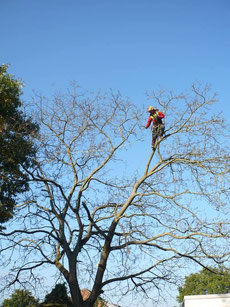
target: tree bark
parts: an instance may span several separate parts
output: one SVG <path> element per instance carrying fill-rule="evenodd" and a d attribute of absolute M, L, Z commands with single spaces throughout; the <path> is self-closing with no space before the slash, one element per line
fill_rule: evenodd
<path fill-rule="evenodd" d="M 72 259 L 74 258 L 73 256 L 69 258 L 69 278 L 68 282 L 70 290 L 72 301 L 73 307 L 84 307 L 83 299 L 81 293 L 77 278 L 76 265 L 76 259 Z"/>

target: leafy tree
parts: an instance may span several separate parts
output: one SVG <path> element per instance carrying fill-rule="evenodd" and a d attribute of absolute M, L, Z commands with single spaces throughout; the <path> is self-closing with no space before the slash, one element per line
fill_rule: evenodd
<path fill-rule="evenodd" d="M 70 299 L 67 294 L 67 291 L 66 286 L 63 282 L 63 284 L 56 284 L 56 285 L 49 294 L 46 295 L 44 302 L 42 305 L 42 306 L 46 306 L 50 304 L 50 305 L 56 303 L 54 304 L 58 304 L 61 306 L 72 306 Z"/>
<path fill-rule="evenodd" d="M 30 291 L 25 290 L 21 290 L 17 289 L 12 295 L 10 299 L 8 299 L 4 300 L 2 307 L 39 307 L 38 300 L 33 297 Z"/>
<path fill-rule="evenodd" d="M 209 268 L 210 270 L 203 268 L 200 272 L 191 274 L 185 277 L 185 281 L 184 285 L 178 288 L 179 294 L 177 298 L 178 302 L 182 302 L 185 295 L 191 295 L 214 294 L 219 294 L 228 293 L 230 286 L 230 271 L 216 268 Z"/>
<path fill-rule="evenodd" d="M 193 85 L 190 91 L 183 94 L 177 95 L 170 91 L 151 92 L 148 97 L 153 105 L 162 109 L 166 116 L 166 134 L 156 143 L 156 150 L 152 151 L 149 131 L 149 144 L 138 143 L 146 131 L 140 129 L 147 116 L 134 105 L 117 94 L 82 94 L 78 88 L 74 88 L 65 94 L 58 94 L 51 100 L 39 96 L 34 105 L 40 119 L 40 132 L 37 142 L 36 169 L 26 169 L 32 184 L 25 198 L 26 206 L 20 206 L 16 213 L 18 223 L 13 231 L 1 231 L 2 244 L 1 251 L 3 257 L 6 250 L 11 250 L 11 257 L 7 253 L 9 263 L 12 256 L 11 269 L 8 278 L 11 285 L 29 274 L 30 280 L 37 275 L 35 271 L 45 265 L 55 267 L 59 273 L 63 275 L 68 285 L 74 307 L 92 307 L 103 291 L 121 296 L 131 291 L 143 304 L 144 294 L 155 299 L 153 289 L 160 291 L 165 283 L 175 283 L 180 273 L 178 267 L 191 265 L 189 261 L 208 266 L 215 262 L 228 260 L 229 251 L 229 221 L 226 212 L 229 202 L 229 176 L 230 162 L 227 126 L 224 120 L 214 107 L 216 97 L 207 86 Z M 84 287 L 90 290 L 89 297 L 84 301 L 81 291 Z M 19 252 L 23 256 L 14 261 Z M 1 257 L 2 265 L 6 261 Z M 140 156 L 136 158 L 134 152 Z"/>
<path fill-rule="evenodd" d="M 28 182 L 29 178 L 27 173 L 22 169 L 32 167 L 34 163 L 35 149 L 32 141 L 32 137 L 39 128 L 32 122 L 31 118 L 26 118 L 26 117 L 22 110 L 22 103 L 20 99 L 22 83 L 7 72 L 7 66 L 3 64 L 0 68 L 0 223 L 3 223 L 7 221 L 12 217 L 15 204 L 15 198 L 17 194 L 28 190 Z"/>

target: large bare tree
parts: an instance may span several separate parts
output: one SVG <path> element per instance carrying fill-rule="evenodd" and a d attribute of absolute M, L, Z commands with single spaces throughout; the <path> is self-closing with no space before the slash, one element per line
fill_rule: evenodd
<path fill-rule="evenodd" d="M 211 262 L 222 263 L 229 258 L 229 219 L 220 215 L 228 208 L 229 196 L 229 172 L 230 162 L 228 142 L 228 131 L 224 120 L 215 105 L 216 97 L 207 86 L 203 87 L 198 84 L 192 86 L 190 91 L 184 94 L 177 95 L 172 92 L 160 91 L 147 94 L 151 104 L 160 108 L 166 115 L 166 128 L 165 135 L 157 141 L 156 150 L 151 150 L 150 137 L 148 151 L 141 141 L 145 129 L 140 129 L 145 123 L 146 115 L 118 93 L 106 95 L 81 93 L 76 86 L 66 94 L 57 94 L 51 101 L 42 97 L 36 99 L 37 116 L 40 123 L 40 136 L 37 141 L 38 151 L 36 159 L 36 167 L 33 171 L 27 170 L 31 181 L 31 189 L 23 201 L 18 207 L 11 231 L 1 233 L 2 254 L 7 253 L 9 261 L 13 262 L 11 268 L 10 283 L 22 282 L 23 274 L 29 273 L 28 279 L 35 276 L 36 270 L 45 265 L 54 266 L 64 277 L 69 286 L 74 307 L 92 307 L 100 294 L 113 288 L 121 296 L 129 292 L 138 294 L 142 290 L 148 297 L 153 289 L 161 290 L 161 283 L 174 282 L 180 267 L 193 261 L 203 266 Z M 134 157 L 126 158 L 135 141 L 140 142 L 136 160 L 139 167 L 137 171 Z M 81 293 L 81 288 L 89 288 L 92 294 L 84 302 Z M 140 160 L 145 162 L 143 170 L 139 163 Z M 14 253 L 21 256 L 15 261 Z M 125 162 L 125 172 L 121 167 Z"/>

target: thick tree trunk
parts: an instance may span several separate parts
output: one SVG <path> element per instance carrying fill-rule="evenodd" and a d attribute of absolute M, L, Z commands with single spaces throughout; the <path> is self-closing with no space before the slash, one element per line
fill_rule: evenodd
<path fill-rule="evenodd" d="M 94 307 L 96 300 L 89 297 L 90 295 L 90 291 L 88 295 L 83 293 L 80 288 L 78 282 L 77 278 L 76 265 L 76 257 L 74 256 L 70 256 L 69 261 L 69 275 L 68 282 L 70 290 L 70 292 L 72 300 L 73 307 Z"/>
<path fill-rule="evenodd" d="M 82 298 L 81 293 L 78 291 L 77 286 L 75 282 L 71 282 L 70 280 L 69 285 L 72 301 L 73 307 L 84 307 L 83 301 Z"/>
<path fill-rule="evenodd" d="M 73 307 L 85 307 L 79 286 L 77 279 L 76 268 L 76 259 L 73 259 L 76 257 L 70 257 L 69 260 L 69 277 L 68 282 L 70 290 L 72 301 Z"/>
<path fill-rule="evenodd" d="M 69 258 L 69 277 L 68 284 L 69 282 L 70 291 L 72 299 L 73 307 L 93 307 L 97 299 L 102 292 L 102 282 L 108 258 L 111 250 L 110 245 L 118 222 L 113 222 L 111 226 L 101 254 L 101 256 L 93 288 L 91 294 L 89 291 L 88 295 L 84 296 L 79 286 L 77 278 L 76 265 L 76 257 L 73 253 Z M 100 307 L 100 305 L 97 306 Z"/>

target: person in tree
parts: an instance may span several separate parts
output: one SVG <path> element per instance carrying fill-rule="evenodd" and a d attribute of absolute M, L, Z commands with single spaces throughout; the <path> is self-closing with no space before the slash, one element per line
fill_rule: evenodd
<path fill-rule="evenodd" d="M 165 126 L 162 120 L 165 116 L 164 113 L 160 112 L 158 109 L 151 106 L 150 105 L 147 109 L 147 112 L 149 112 L 149 117 L 146 125 L 145 126 L 146 130 L 152 123 L 152 148 L 155 149 L 156 141 L 158 137 L 162 137 L 164 133 L 165 129 Z"/>

